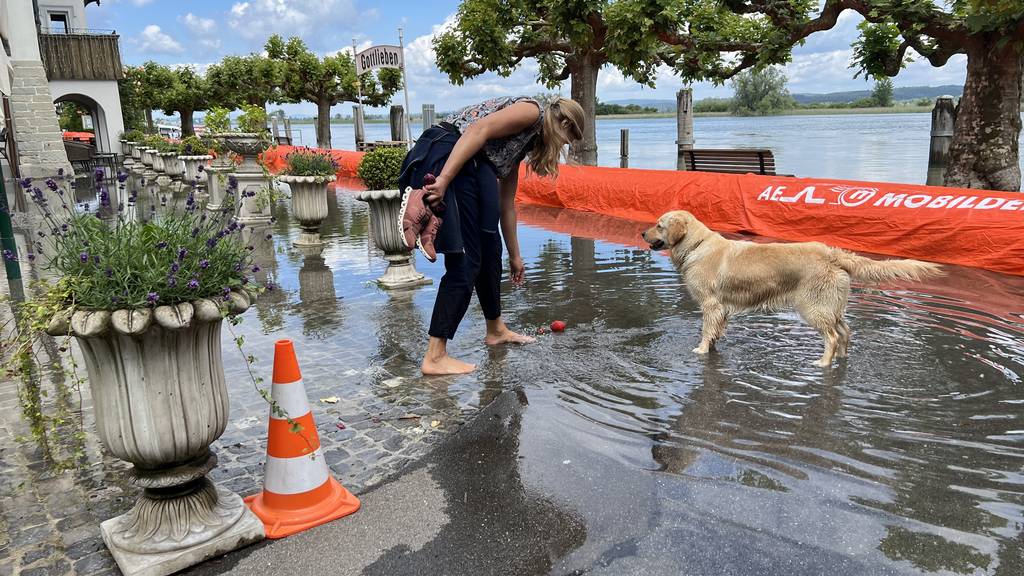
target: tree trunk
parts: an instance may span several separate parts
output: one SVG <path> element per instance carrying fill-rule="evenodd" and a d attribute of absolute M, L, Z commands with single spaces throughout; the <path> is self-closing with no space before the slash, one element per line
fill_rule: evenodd
<path fill-rule="evenodd" d="M 967 79 L 958 109 L 945 177 L 946 186 L 1013 191 L 1021 191 L 1021 173 L 1019 163 L 1019 138 L 1021 127 L 1022 54 L 1011 41 L 1002 48 L 996 48 L 996 37 L 968 48 Z"/>
<path fill-rule="evenodd" d="M 182 137 L 194 135 L 194 123 L 193 118 L 194 114 L 194 110 L 183 110 L 179 112 L 181 120 L 181 133 Z"/>
<path fill-rule="evenodd" d="M 576 162 L 586 165 L 597 165 L 596 118 L 596 99 L 597 81 L 600 65 L 594 62 L 594 56 L 590 53 L 574 59 L 570 66 L 571 97 L 583 108 L 585 119 L 583 142 L 570 148 L 570 156 Z"/>
<path fill-rule="evenodd" d="M 323 149 L 331 149 L 330 121 L 331 121 L 330 115 L 331 103 L 327 100 L 321 100 L 316 103 L 318 111 L 316 128 L 317 146 Z"/>
<path fill-rule="evenodd" d="M 145 108 L 145 118 L 147 127 L 146 132 L 151 134 L 155 133 L 155 129 L 153 119 L 153 111 L 149 108 Z"/>

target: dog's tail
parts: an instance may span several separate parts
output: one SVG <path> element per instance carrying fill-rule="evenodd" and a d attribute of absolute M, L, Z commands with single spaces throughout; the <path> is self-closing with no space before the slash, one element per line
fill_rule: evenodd
<path fill-rule="evenodd" d="M 870 283 L 879 283 L 896 280 L 915 281 L 930 277 L 942 275 L 943 271 L 940 265 L 933 263 L 907 259 L 885 260 L 874 260 L 843 250 L 834 248 L 831 252 L 832 260 L 855 280 Z"/>

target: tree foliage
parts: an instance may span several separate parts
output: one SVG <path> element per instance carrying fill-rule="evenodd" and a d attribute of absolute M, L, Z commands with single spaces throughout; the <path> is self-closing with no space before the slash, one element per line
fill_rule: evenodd
<path fill-rule="evenodd" d="M 122 82 L 133 96 L 133 102 L 144 111 L 147 132 L 155 132 L 152 117 L 152 110 L 162 107 L 161 99 L 166 91 L 174 83 L 174 74 L 170 68 L 148 60 L 142 66 L 134 67 L 126 67 L 125 78 Z"/>
<path fill-rule="evenodd" d="M 785 110 L 793 108 L 795 104 L 786 87 L 788 79 L 782 70 L 777 67 L 769 67 L 744 71 L 733 78 L 731 84 L 734 90 L 734 94 L 730 102 L 730 111 L 734 114 L 748 116 L 778 114 Z"/>
<path fill-rule="evenodd" d="M 282 62 L 257 54 L 245 56 L 230 55 L 223 58 L 220 62 L 209 67 L 205 77 L 209 82 L 211 96 L 219 105 L 234 109 L 246 104 L 265 107 L 268 102 L 281 102 L 286 100 L 281 92 L 281 87 L 284 83 L 284 67 Z"/>
<path fill-rule="evenodd" d="M 283 82 L 280 88 L 282 97 L 290 101 L 309 101 L 318 105 L 317 141 L 320 147 L 330 147 L 329 118 L 331 106 L 347 101 L 357 102 L 359 82 L 361 86 L 363 103 L 372 106 L 381 106 L 388 103 L 392 95 L 401 88 L 401 75 L 398 69 L 381 69 L 378 74 L 366 73 L 357 78 L 352 56 L 343 52 L 321 57 L 311 52 L 301 39 L 293 37 L 286 42 L 278 35 L 272 35 L 265 46 L 269 59 L 280 63 Z"/>
<path fill-rule="evenodd" d="M 209 83 L 189 66 L 185 66 L 172 70 L 172 83 L 160 96 L 158 100 L 160 108 L 167 114 L 178 113 L 181 119 L 182 136 L 186 136 L 194 134 L 192 121 L 194 112 L 208 109 L 211 103 Z"/>

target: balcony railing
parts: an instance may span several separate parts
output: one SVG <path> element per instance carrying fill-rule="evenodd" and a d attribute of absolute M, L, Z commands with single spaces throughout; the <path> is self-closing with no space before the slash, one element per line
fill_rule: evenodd
<path fill-rule="evenodd" d="M 118 80 L 124 77 L 118 44 L 119 36 L 115 33 L 95 33 L 73 29 L 68 33 L 39 33 L 39 42 L 42 61 L 49 80 Z"/>

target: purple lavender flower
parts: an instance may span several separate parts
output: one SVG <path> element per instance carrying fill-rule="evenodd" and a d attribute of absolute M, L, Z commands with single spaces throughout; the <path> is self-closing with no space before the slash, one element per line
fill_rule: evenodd
<path fill-rule="evenodd" d="M 257 265 L 253 265 L 251 269 L 253 273 L 257 273 L 262 269 Z"/>
<path fill-rule="evenodd" d="M 96 168 L 94 173 L 95 179 L 97 182 L 102 181 L 105 177 L 105 173 L 103 169 L 101 168 Z"/>
<path fill-rule="evenodd" d="M 215 247 L 218 242 L 219 238 L 217 237 L 212 237 L 206 240 L 206 246 L 211 249 Z"/>
<path fill-rule="evenodd" d="M 94 263 L 97 264 L 99 264 L 101 260 L 101 257 L 98 255 L 94 255 L 92 258 Z"/>
<path fill-rule="evenodd" d="M 17 262 L 17 256 L 12 251 L 8 249 L 4 249 L 2 253 L 4 260 L 11 262 Z"/>
<path fill-rule="evenodd" d="M 146 298 L 147 302 L 152 303 L 156 303 L 159 299 L 159 294 L 156 292 L 149 292 Z"/>
<path fill-rule="evenodd" d="M 177 284 L 177 280 L 175 276 L 168 276 L 167 281 L 167 285 L 170 287 L 175 287 Z"/>
<path fill-rule="evenodd" d="M 236 177 L 233 175 L 229 175 L 228 180 L 228 187 L 232 189 L 236 189 L 238 185 L 238 181 Z"/>
<path fill-rule="evenodd" d="M 240 262 L 234 266 L 234 271 L 239 272 L 243 269 L 243 264 Z"/>
<path fill-rule="evenodd" d="M 50 190 L 55 192 L 59 190 L 59 187 L 56 182 L 52 178 L 48 178 L 44 181 L 46 185 Z"/>
<path fill-rule="evenodd" d="M 209 260 L 205 259 L 201 259 L 203 260 L 200 260 L 199 265 L 201 269 L 206 269 L 208 268 L 210 264 Z"/>
<path fill-rule="evenodd" d="M 177 257 L 179 261 L 183 261 L 186 257 L 188 253 L 188 250 L 184 248 L 179 248 L 178 252 Z"/>
<path fill-rule="evenodd" d="M 104 272 L 107 278 L 108 277 L 109 278 L 113 276 L 113 272 L 112 268 L 108 267 L 109 268 L 106 268 Z"/>
<path fill-rule="evenodd" d="M 29 189 L 32 185 L 32 179 L 30 178 L 25 178 L 19 181 L 19 182 L 23 189 Z"/>
<path fill-rule="evenodd" d="M 36 257 L 34 253 L 29 252 L 27 255 L 27 258 L 30 262 L 35 260 Z"/>
<path fill-rule="evenodd" d="M 268 233 L 265 237 L 266 240 L 271 240 L 273 235 Z"/>
<path fill-rule="evenodd" d="M 126 172 L 119 172 L 117 176 L 117 179 L 119 183 L 125 183 L 129 176 Z"/>
<path fill-rule="evenodd" d="M 65 171 L 63 168 L 59 168 L 57 173 L 59 177 L 63 177 L 65 175 Z"/>
<path fill-rule="evenodd" d="M 89 254 L 86 252 L 81 252 L 79 256 L 81 262 L 86 264 L 89 260 Z"/>
<path fill-rule="evenodd" d="M 227 301 L 229 298 L 231 291 L 229 287 L 223 287 L 222 292 L 222 296 L 223 300 Z"/>
<path fill-rule="evenodd" d="M 65 232 L 68 231 L 69 227 L 70 226 L 66 223 L 63 223 L 61 226 L 61 231 Z"/>
<path fill-rule="evenodd" d="M 267 291 L 271 291 L 275 290 L 276 286 L 273 282 L 268 281 L 265 286 Z"/>
<path fill-rule="evenodd" d="M 205 170 L 205 169 L 204 165 L 200 164 L 197 169 L 198 169 L 199 172 L 204 172 Z"/>
<path fill-rule="evenodd" d="M 179 271 L 180 267 L 178 263 L 177 262 L 173 262 L 170 266 L 169 270 L 171 275 Z"/>
<path fill-rule="evenodd" d="M 168 245 L 169 244 L 165 241 L 161 241 L 156 244 L 156 248 L 159 249 L 163 249 L 167 247 Z"/>
<path fill-rule="evenodd" d="M 192 290 L 197 290 L 200 286 L 198 279 L 194 278 L 193 278 L 188 282 L 187 287 Z"/>

